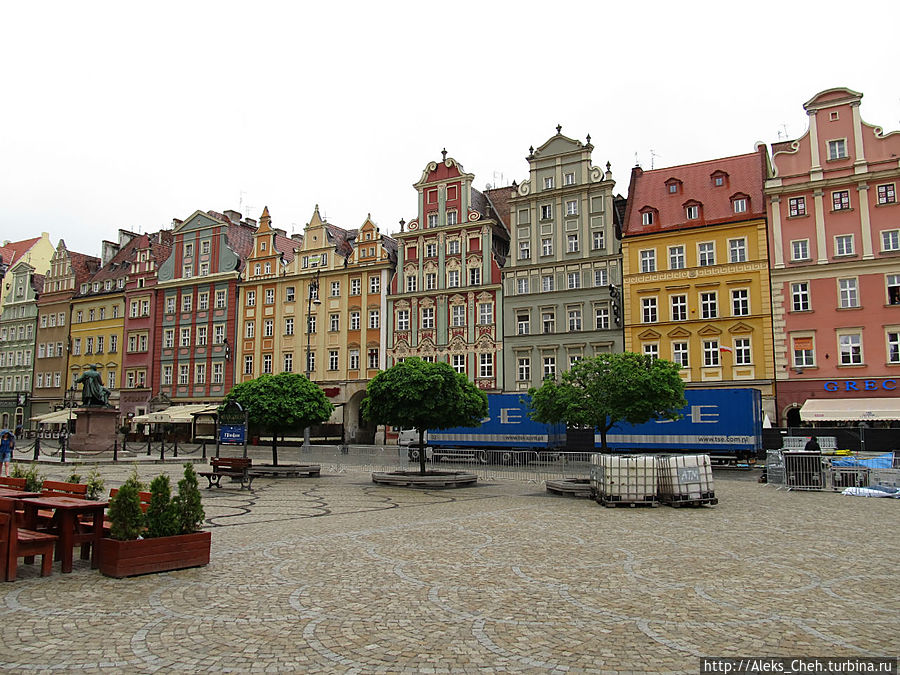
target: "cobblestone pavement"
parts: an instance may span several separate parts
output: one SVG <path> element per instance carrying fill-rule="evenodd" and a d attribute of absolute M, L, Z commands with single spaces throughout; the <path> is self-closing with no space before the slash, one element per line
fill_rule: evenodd
<path fill-rule="evenodd" d="M 202 492 L 214 549 L 209 567 L 119 580 L 106 578 L 77 560 L 73 574 L 39 578 L 36 567 L 20 566 L 20 580 L 0 586 L 0 671 L 175 672 L 185 671 L 402 673 L 699 672 L 700 656 L 896 656 L 900 624 L 900 594 L 897 589 L 899 503 L 895 500 L 852 498 L 835 494 L 784 492 L 732 475 L 717 475 L 718 507 L 697 509 L 604 508 L 587 500 L 547 495 L 540 485 L 504 480 L 452 491 L 421 491 L 373 486 L 368 473 L 344 467 L 337 474 L 324 467 L 321 478 L 256 479 L 252 493 L 231 486 Z M 101 467 L 111 487 L 124 479 L 129 467 Z M 162 469 L 176 478 L 178 465 L 138 467 L 146 480 Z M 47 478 L 65 478 L 62 467 L 50 468 Z"/>

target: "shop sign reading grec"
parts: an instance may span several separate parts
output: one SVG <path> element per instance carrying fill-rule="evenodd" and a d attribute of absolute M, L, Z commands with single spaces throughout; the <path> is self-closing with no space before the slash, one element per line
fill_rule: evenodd
<path fill-rule="evenodd" d="M 897 379 L 885 379 L 883 380 L 860 380 L 828 381 L 824 383 L 824 389 L 830 392 L 843 391 L 847 392 L 856 391 L 875 391 L 880 389 L 889 391 L 893 391 L 897 389 Z"/>

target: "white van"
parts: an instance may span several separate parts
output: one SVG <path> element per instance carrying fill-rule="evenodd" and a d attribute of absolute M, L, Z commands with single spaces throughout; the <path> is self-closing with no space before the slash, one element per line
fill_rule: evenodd
<path fill-rule="evenodd" d="M 419 441 L 419 434 L 417 428 L 400 428 L 398 436 L 398 446 L 407 447 L 412 444 L 417 444 Z M 426 430 L 424 437 L 424 441 L 427 445 L 428 439 L 428 434 Z"/>

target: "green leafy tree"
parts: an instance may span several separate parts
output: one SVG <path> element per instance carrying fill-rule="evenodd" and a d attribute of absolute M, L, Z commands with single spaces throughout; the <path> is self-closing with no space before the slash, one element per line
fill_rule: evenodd
<path fill-rule="evenodd" d="M 109 501 L 108 513 L 111 524 L 110 532 L 113 539 L 122 540 L 129 540 L 138 538 L 144 530 L 145 518 L 140 506 L 140 498 L 139 493 L 143 487 L 135 470 Z"/>
<path fill-rule="evenodd" d="M 611 427 L 619 421 L 640 424 L 656 419 L 679 419 L 678 410 L 686 405 L 683 381 L 679 375 L 679 366 L 669 361 L 627 352 L 601 355 L 579 361 L 563 374 L 559 381 L 548 379 L 540 387 L 529 389 L 532 411 L 529 416 L 537 422 L 552 423 L 561 422 L 598 429 L 601 435 L 601 452 L 608 449 L 606 436 Z"/>
<path fill-rule="evenodd" d="M 170 481 L 168 475 L 160 474 L 150 482 L 151 499 L 146 513 L 147 537 L 162 537 L 180 534 L 180 524 L 172 502 Z"/>
<path fill-rule="evenodd" d="M 426 471 L 424 444 L 424 434 L 427 429 L 444 429 L 459 426 L 478 426 L 488 411 L 487 396 L 463 375 L 454 371 L 448 364 L 425 362 L 417 358 L 408 358 L 385 371 L 379 372 L 367 385 L 367 396 L 361 404 L 362 416 L 377 424 L 388 424 L 394 427 L 416 427 L 419 432 L 419 448 L 420 472 L 424 475 Z"/>
<path fill-rule="evenodd" d="M 329 419 L 334 409 L 319 386 L 313 383 L 302 374 L 288 373 L 281 373 L 276 375 L 263 375 L 255 379 L 237 384 L 226 397 L 226 401 L 235 400 L 247 411 L 250 424 L 272 433 L 273 464 L 277 465 L 277 436 L 291 430 L 301 429 L 325 422 Z"/>

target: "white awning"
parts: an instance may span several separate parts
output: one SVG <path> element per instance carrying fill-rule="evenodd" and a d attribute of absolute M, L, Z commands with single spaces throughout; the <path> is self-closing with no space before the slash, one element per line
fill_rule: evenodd
<path fill-rule="evenodd" d="M 135 417 L 131 421 L 134 423 L 163 423 L 186 424 L 193 423 L 194 415 L 204 413 L 215 412 L 219 406 L 207 404 L 195 404 L 189 405 L 171 406 L 163 410 L 145 414 Z"/>
<path fill-rule="evenodd" d="M 800 416 L 802 421 L 885 421 L 900 420 L 900 398 L 862 398 L 858 399 L 808 399 L 800 409 Z"/>
<path fill-rule="evenodd" d="M 48 424 L 62 424 L 66 423 L 71 419 L 75 419 L 75 413 L 68 410 L 61 410 L 32 417 L 31 420 L 39 423 Z"/>

